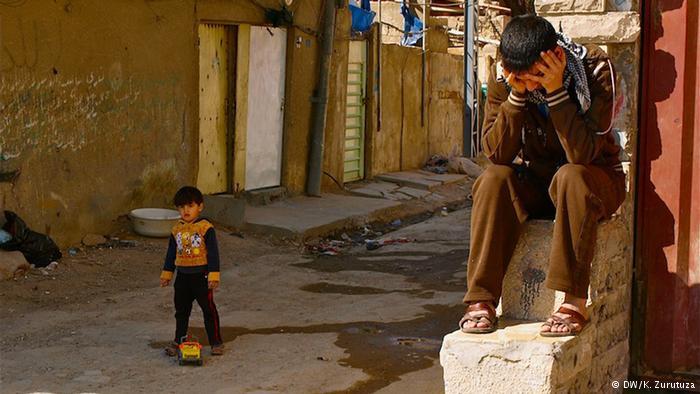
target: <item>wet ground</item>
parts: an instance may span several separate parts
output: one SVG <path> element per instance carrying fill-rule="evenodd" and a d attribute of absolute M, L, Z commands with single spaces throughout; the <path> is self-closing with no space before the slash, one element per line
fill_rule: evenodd
<path fill-rule="evenodd" d="M 51 306 L 27 313 L 3 314 L 3 345 L 10 350 L 1 360 L 3 393 L 28 391 L 163 392 L 273 393 L 372 393 L 441 392 L 442 382 L 438 358 L 442 337 L 455 329 L 461 315 L 468 239 L 468 208 L 450 213 L 447 217 L 437 216 L 384 235 L 388 238 L 407 237 L 415 242 L 390 245 L 371 251 L 359 246 L 348 249 L 338 256 L 305 257 L 298 250 L 225 235 L 219 236 L 224 264 L 222 286 L 215 296 L 222 320 L 222 333 L 228 350 L 223 357 L 212 357 L 205 351 L 205 367 L 180 367 L 161 353 L 174 327 L 171 289 L 156 288 L 158 262 L 148 269 L 148 275 L 155 275 L 151 285 L 140 285 L 137 279 L 127 291 L 94 295 L 92 299 Z M 190 332 L 207 343 L 198 308 L 194 307 Z"/>

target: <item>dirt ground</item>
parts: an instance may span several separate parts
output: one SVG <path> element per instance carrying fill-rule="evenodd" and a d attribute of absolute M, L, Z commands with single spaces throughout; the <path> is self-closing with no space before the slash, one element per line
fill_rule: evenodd
<path fill-rule="evenodd" d="M 136 247 L 86 248 L 64 258 L 57 270 L 45 273 L 33 269 L 26 277 L 0 283 L 0 346 L 0 393 L 50 392 L 55 393 L 82 392 L 117 393 L 127 392 L 298 393 L 371 393 L 442 392 L 442 371 L 437 360 L 442 336 L 454 330 L 462 312 L 469 209 L 461 209 L 443 217 L 439 215 L 384 235 L 388 238 L 404 237 L 412 241 L 369 251 L 361 245 L 345 248 L 339 256 L 305 255 L 303 247 L 234 234 L 221 227 L 217 232 L 222 258 L 222 286 L 215 294 L 227 350 L 224 356 L 213 358 L 205 347 L 203 367 L 182 367 L 163 354 L 162 346 L 173 338 L 174 323 L 171 288 L 158 288 L 158 278 L 168 240 L 138 238 Z M 190 331 L 205 341 L 200 309 L 194 306 Z"/>

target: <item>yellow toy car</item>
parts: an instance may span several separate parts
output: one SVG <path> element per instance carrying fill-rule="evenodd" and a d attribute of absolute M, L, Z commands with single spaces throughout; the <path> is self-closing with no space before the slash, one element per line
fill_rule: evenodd
<path fill-rule="evenodd" d="M 181 342 L 178 348 L 178 361 L 179 365 L 183 365 L 187 363 L 197 364 L 195 365 L 201 366 L 203 363 L 201 356 L 201 351 L 202 345 L 198 341 L 198 337 L 191 337 L 185 336 L 181 338 Z"/>

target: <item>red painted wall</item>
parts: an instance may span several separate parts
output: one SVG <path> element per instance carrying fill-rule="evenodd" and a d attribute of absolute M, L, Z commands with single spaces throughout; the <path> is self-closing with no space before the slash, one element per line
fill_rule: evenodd
<path fill-rule="evenodd" d="M 697 0 L 651 0 L 643 2 L 644 24 L 642 71 L 643 86 L 642 92 L 638 194 L 637 204 L 637 272 L 645 296 L 637 306 L 643 309 L 641 343 L 632 343 L 632 347 L 641 346 L 641 373 L 682 373 L 700 374 L 700 109 L 699 86 L 700 78 L 698 36 L 699 9 Z"/>

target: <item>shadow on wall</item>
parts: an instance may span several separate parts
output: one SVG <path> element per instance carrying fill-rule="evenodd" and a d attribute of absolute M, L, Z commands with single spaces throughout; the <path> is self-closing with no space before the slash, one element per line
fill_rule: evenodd
<path fill-rule="evenodd" d="M 689 112 L 694 114 L 694 108 L 688 108 L 688 102 L 683 103 L 683 130 L 676 143 L 681 147 L 666 147 L 672 151 L 681 150 L 681 158 L 662 157 L 664 150 L 661 143 L 671 141 L 666 136 L 663 141 L 659 121 L 672 115 L 658 113 L 658 104 L 680 96 L 675 87 L 678 76 L 676 59 L 671 53 L 655 48 L 658 39 L 664 36 L 661 13 L 682 7 L 684 0 L 655 1 L 643 6 L 649 19 L 647 27 L 654 43 L 645 43 L 649 51 L 644 58 L 646 71 L 642 76 L 649 80 L 642 105 L 643 138 L 640 145 L 641 154 L 638 207 L 637 276 L 644 281 L 645 288 L 636 290 L 647 294 L 635 308 L 634 333 L 632 347 L 637 354 L 636 374 L 658 373 L 682 373 L 677 367 L 700 368 L 700 285 L 689 283 L 689 273 L 699 268 L 692 265 L 693 254 L 688 247 L 693 242 L 687 238 L 691 235 L 692 173 L 693 153 L 693 117 L 687 116 Z M 678 221 L 663 198 L 657 192 L 657 184 L 662 178 L 658 171 L 669 171 L 671 163 L 691 163 L 675 170 L 681 182 L 679 186 L 663 185 L 666 200 L 678 198 Z M 688 71 L 683 82 L 683 97 L 696 97 L 695 55 L 686 53 L 685 65 L 679 65 Z M 694 13 L 688 10 L 688 37 L 697 37 L 697 4 Z M 676 256 L 673 262 L 667 258 L 672 252 Z M 686 100 L 695 108 L 695 100 Z M 652 164 L 656 169 L 652 180 Z"/>

